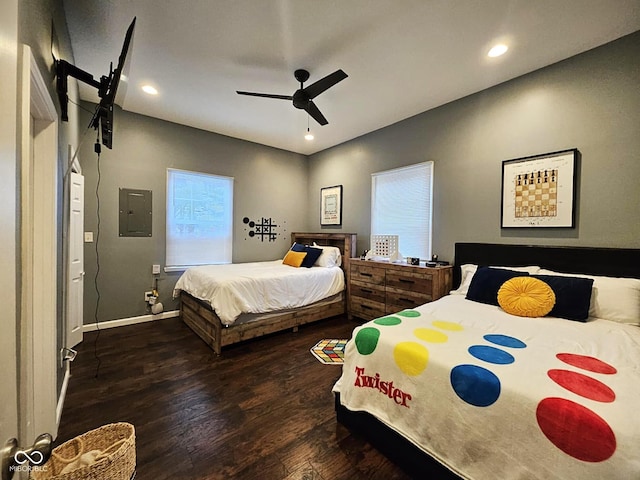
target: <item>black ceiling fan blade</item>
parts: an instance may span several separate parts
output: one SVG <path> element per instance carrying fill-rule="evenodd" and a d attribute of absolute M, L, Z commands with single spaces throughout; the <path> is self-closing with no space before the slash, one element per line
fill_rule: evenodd
<path fill-rule="evenodd" d="M 292 100 L 293 98 L 292 96 L 271 94 L 257 93 L 253 92 L 237 91 L 237 94 L 251 96 L 270 98 L 289 100 Z"/>
<path fill-rule="evenodd" d="M 348 76 L 343 70 L 339 69 L 333 73 L 328 75 L 321 79 L 308 86 L 303 89 L 311 100 L 334 85 L 348 77 Z"/>
<path fill-rule="evenodd" d="M 323 115 L 315 104 L 310 100 L 304 110 L 321 125 L 327 125 L 328 123 L 327 119 Z"/>

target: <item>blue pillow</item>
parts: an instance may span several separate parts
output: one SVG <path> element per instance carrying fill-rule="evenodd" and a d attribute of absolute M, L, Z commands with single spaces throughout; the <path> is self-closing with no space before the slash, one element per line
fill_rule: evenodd
<path fill-rule="evenodd" d="M 548 315 L 565 319 L 586 322 L 589 315 L 589 310 L 593 284 L 594 280 L 590 278 L 572 277 L 545 275 L 532 275 L 548 284 L 554 292 L 556 298 L 556 302 L 553 308 Z"/>
<path fill-rule="evenodd" d="M 316 248 L 300 244 L 294 242 L 291 248 L 292 251 L 299 252 L 306 252 L 307 254 L 302 262 L 301 267 L 305 267 L 309 268 L 313 266 L 323 251 L 321 248 Z"/>
<path fill-rule="evenodd" d="M 472 279 L 466 297 L 466 299 L 482 303 L 499 306 L 497 297 L 498 291 L 503 283 L 515 277 L 525 276 L 529 276 L 529 273 L 505 269 L 480 266 L 477 270 Z"/>
<path fill-rule="evenodd" d="M 304 251 L 308 253 L 307 254 L 301 266 L 309 268 L 314 266 L 315 263 L 323 252 L 322 248 L 316 248 L 307 246 Z"/>
<path fill-rule="evenodd" d="M 294 242 L 290 250 L 297 252 L 305 252 L 305 245 Z"/>

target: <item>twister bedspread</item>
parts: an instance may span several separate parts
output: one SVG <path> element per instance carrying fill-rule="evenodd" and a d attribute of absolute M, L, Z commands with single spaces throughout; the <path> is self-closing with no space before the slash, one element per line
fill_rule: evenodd
<path fill-rule="evenodd" d="M 422 306 L 377 319 L 356 328 L 346 350 L 342 376 L 334 387 L 345 407 L 354 411 L 367 411 L 465 479 L 582 479 L 640 479 L 640 416 L 636 412 L 640 396 L 640 327 L 596 319 L 585 323 L 550 317 L 526 318 L 509 315 L 498 307 L 469 301 L 462 296 L 452 295 Z"/>
<path fill-rule="evenodd" d="M 208 301 L 224 325 L 232 325 L 241 313 L 265 313 L 309 305 L 343 291 L 345 287 L 344 272 L 339 266 L 327 267 L 295 268 L 283 264 L 281 259 L 272 261 L 203 266 L 188 268 L 179 279 L 174 288 L 174 298 L 182 290 L 201 300 Z"/>

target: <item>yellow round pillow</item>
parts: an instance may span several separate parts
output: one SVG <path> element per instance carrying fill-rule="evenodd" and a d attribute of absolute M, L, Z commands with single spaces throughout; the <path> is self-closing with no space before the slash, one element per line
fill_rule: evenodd
<path fill-rule="evenodd" d="M 556 300 L 554 292 L 548 284 L 539 279 L 522 275 L 521 277 L 515 277 L 505 282 L 499 289 L 497 298 L 499 304 L 503 310 L 510 314 L 525 317 L 542 317 L 548 314 L 554 307 Z"/>

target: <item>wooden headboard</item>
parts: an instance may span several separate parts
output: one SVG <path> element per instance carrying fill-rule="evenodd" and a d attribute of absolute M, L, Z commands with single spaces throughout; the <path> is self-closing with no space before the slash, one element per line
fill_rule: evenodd
<path fill-rule="evenodd" d="M 351 233 L 306 233 L 294 232 L 291 234 L 292 242 L 297 242 L 303 244 L 313 244 L 313 242 L 323 246 L 334 246 L 340 249 L 342 256 L 342 267 L 346 272 L 349 263 L 349 259 L 355 256 L 356 246 L 357 234 Z"/>
<path fill-rule="evenodd" d="M 453 283 L 455 289 L 460 283 L 460 265 L 469 263 L 478 265 L 515 266 L 535 265 L 558 272 L 640 278 L 640 249 L 623 248 L 550 246 L 496 244 L 488 243 L 455 243 L 455 263 Z"/>

